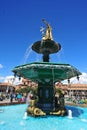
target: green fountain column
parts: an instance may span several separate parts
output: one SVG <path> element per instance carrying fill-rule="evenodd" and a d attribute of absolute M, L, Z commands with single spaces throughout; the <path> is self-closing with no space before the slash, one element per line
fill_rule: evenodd
<path fill-rule="evenodd" d="M 44 83 L 46 84 L 39 83 L 38 86 L 38 99 L 39 97 L 38 103 L 38 107 L 42 109 L 44 111 L 49 114 L 49 112 L 53 110 L 55 107 L 55 97 L 54 99 L 55 95 L 54 97 L 55 93 L 53 85 L 48 84 L 50 83 Z"/>

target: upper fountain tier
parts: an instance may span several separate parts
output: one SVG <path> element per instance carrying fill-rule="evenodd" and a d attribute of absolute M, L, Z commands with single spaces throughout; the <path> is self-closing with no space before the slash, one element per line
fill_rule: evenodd
<path fill-rule="evenodd" d="M 49 62 L 49 54 L 56 53 L 61 49 L 61 45 L 58 43 L 57 43 L 53 40 L 52 33 L 52 29 L 50 25 L 47 21 L 43 19 L 42 21 L 44 22 L 46 26 L 46 31 L 44 35 L 44 28 L 41 28 L 42 34 L 42 40 L 40 41 L 35 42 L 32 46 L 32 50 L 33 50 L 38 53 L 43 54 L 43 61 L 45 62 Z"/>
<path fill-rule="evenodd" d="M 46 52 L 50 53 L 48 54 L 56 53 L 61 49 L 61 45 L 60 44 L 55 42 L 55 41 L 48 39 L 47 40 L 39 41 L 35 42 L 32 46 L 32 50 L 36 51 L 37 53 L 44 54 Z"/>

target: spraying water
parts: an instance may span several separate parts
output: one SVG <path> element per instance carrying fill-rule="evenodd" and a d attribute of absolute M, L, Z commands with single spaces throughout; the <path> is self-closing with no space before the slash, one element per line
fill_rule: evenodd
<path fill-rule="evenodd" d="M 32 45 L 29 45 L 30 46 L 26 49 L 23 60 L 23 64 L 27 63 L 27 59 L 28 60 L 30 55 L 33 51 L 32 50 L 32 46 L 34 44 L 30 44 Z M 41 58 L 41 55 L 37 54 L 36 53 L 34 59 L 36 56 L 36 59 L 34 61 L 38 62 Z"/>
<path fill-rule="evenodd" d="M 54 53 L 56 54 L 54 55 L 55 54 L 51 55 L 51 61 L 56 62 L 62 63 L 61 62 L 65 63 L 63 62 L 67 63 L 66 59 L 64 55 L 64 49 L 62 47 L 61 49 L 58 53 Z"/>
<path fill-rule="evenodd" d="M 72 111 L 70 110 L 68 110 L 68 118 L 72 119 Z"/>
<path fill-rule="evenodd" d="M 25 54 L 24 55 L 24 63 L 26 63 L 27 59 L 28 59 L 30 54 L 32 51 L 31 47 L 32 47 L 33 44 L 31 44 L 26 50 Z"/>
<path fill-rule="evenodd" d="M 27 112 L 25 112 L 23 118 L 24 119 L 26 120 L 27 118 Z"/>

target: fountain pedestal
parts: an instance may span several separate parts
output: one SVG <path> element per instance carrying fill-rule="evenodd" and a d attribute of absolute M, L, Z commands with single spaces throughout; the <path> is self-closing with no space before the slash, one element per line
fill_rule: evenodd
<path fill-rule="evenodd" d="M 53 111 L 55 108 L 55 91 L 53 87 L 53 86 L 48 83 L 43 84 L 39 83 L 38 86 L 38 99 L 39 97 L 38 103 L 38 107 L 43 110 L 47 115 L 48 113 L 49 115 L 50 111 Z"/>

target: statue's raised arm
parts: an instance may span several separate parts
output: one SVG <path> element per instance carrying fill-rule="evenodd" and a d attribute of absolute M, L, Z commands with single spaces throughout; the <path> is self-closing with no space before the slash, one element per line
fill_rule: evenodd
<path fill-rule="evenodd" d="M 44 37 L 43 35 L 43 38 L 41 39 L 46 40 L 48 39 L 49 40 L 53 40 L 52 35 L 52 29 L 49 23 L 44 19 L 41 20 L 45 23 L 46 27 L 47 25 L 46 29 L 46 33 Z"/>

